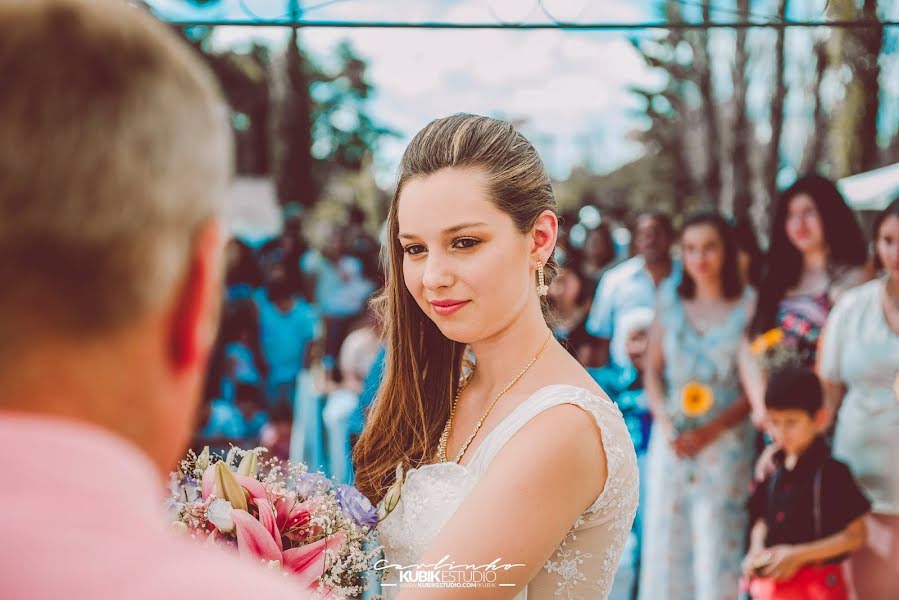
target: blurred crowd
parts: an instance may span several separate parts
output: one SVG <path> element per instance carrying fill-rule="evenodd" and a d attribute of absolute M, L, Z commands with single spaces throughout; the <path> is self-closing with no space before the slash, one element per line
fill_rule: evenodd
<path fill-rule="evenodd" d="M 379 325 L 368 304 L 371 296 L 383 283 L 378 261 L 379 242 L 364 229 L 362 212 L 352 211 L 346 226 L 329 230 L 320 248 L 311 248 L 304 235 L 301 212 L 290 207 L 284 211 L 283 231 L 278 237 L 257 245 L 235 238 L 228 243 L 226 287 L 219 338 L 207 380 L 204 408 L 194 443 L 220 449 L 232 444 L 247 447 L 266 446 L 274 456 L 286 459 L 291 456 L 291 439 L 301 447 L 292 453 L 333 473 L 332 465 L 325 460 L 323 444 L 327 438 L 321 431 L 325 405 L 330 403 L 330 412 L 347 412 L 348 405 L 355 405 L 380 348 Z M 318 405 L 298 413 L 297 409 L 304 402 Z M 306 442 L 312 449 L 303 448 L 303 433 L 312 432 Z"/>
<path fill-rule="evenodd" d="M 895 202 L 875 218 L 871 232 L 865 232 L 830 180 L 808 175 L 783 192 L 775 208 L 765 253 L 748 222 L 734 222 L 711 210 L 684 216 L 648 211 L 619 222 L 580 223 L 576 214 L 563 218 L 555 257 L 559 269 L 550 284 L 547 313 L 554 332 L 619 407 L 629 427 L 641 467 L 641 506 L 616 579 L 612 598 L 724 599 L 747 592 L 754 564 L 768 565 L 768 579 L 788 580 L 805 565 L 798 553 L 764 554 L 841 535 L 851 560 L 838 585 L 864 599 L 899 598 L 899 396 L 899 204 Z M 302 214 L 287 208 L 281 235 L 256 247 L 234 238 L 229 244 L 227 286 L 221 331 L 195 445 L 264 445 L 276 456 L 301 460 L 344 482 L 352 482 L 351 448 L 377 390 L 384 357 L 380 326 L 368 303 L 383 284 L 378 240 L 365 228 L 363 214 L 355 212 L 314 248 L 304 239 Z M 803 490 L 831 459 L 849 466 L 848 481 L 829 474 L 811 493 L 781 498 L 783 481 L 802 472 L 797 465 L 782 471 L 793 457 L 811 474 L 794 484 Z M 824 493 L 824 532 L 796 526 L 808 498 L 819 503 Z M 805 438 L 782 426 L 782 411 L 808 415 Z M 862 519 L 881 546 L 848 541 Z M 809 448 L 824 448 L 814 460 Z"/>

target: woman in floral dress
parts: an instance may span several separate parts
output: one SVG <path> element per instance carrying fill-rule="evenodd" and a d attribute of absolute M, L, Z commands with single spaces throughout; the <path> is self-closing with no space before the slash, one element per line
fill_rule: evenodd
<path fill-rule="evenodd" d="M 716 213 L 701 213 L 687 219 L 680 241 L 684 271 L 681 285 L 661 287 L 655 322 L 651 329 L 646 385 L 655 421 L 650 443 L 640 594 L 641 600 L 724 600 L 737 597 L 747 518 L 745 507 L 753 457 L 753 429 L 748 419 L 749 405 L 741 391 L 737 374 L 737 356 L 741 337 L 754 308 L 752 292 L 743 285 L 737 262 L 737 250 L 726 221 Z"/>

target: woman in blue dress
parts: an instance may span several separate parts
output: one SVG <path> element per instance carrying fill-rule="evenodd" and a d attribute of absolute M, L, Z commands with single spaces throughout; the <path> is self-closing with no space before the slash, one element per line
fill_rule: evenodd
<path fill-rule="evenodd" d="M 747 521 L 746 505 L 753 458 L 754 430 L 748 418 L 750 407 L 739 385 L 737 358 L 740 341 L 754 309 L 754 297 L 750 289 L 744 287 L 738 265 L 736 247 L 727 222 L 716 212 L 703 212 L 687 218 L 681 236 L 683 275 L 680 286 L 666 285 L 660 289 L 656 317 L 651 329 L 645 385 L 655 421 L 650 440 L 640 592 L 640 600 L 725 600 L 737 597 Z"/>

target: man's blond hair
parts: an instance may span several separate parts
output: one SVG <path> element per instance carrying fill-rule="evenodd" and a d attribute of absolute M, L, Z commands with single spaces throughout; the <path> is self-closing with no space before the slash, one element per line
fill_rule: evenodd
<path fill-rule="evenodd" d="M 0 287 L 0 342 L 6 350 L 39 332 L 79 336 L 101 334 L 124 325 L 170 298 L 184 275 L 193 239 L 199 227 L 220 214 L 230 170 L 232 145 L 226 108 L 213 78 L 189 46 L 144 11 L 117 0 L 0 0 Z"/>

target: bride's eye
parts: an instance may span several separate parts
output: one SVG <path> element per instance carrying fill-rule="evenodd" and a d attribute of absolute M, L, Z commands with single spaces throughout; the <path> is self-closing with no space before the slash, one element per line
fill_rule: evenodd
<path fill-rule="evenodd" d="M 416 244 L 411 244 L 403 248 L 405 253 L 411 255 L 417 255 L 425 251 L 424 245 Z"/>
<path fill-rule="evenodd" d="M 466 249 L 471 248 L 480 243 L 480 240 L 473 238 L 459 238 L 453 241 L 453 247 L 460 249 Z"/>

